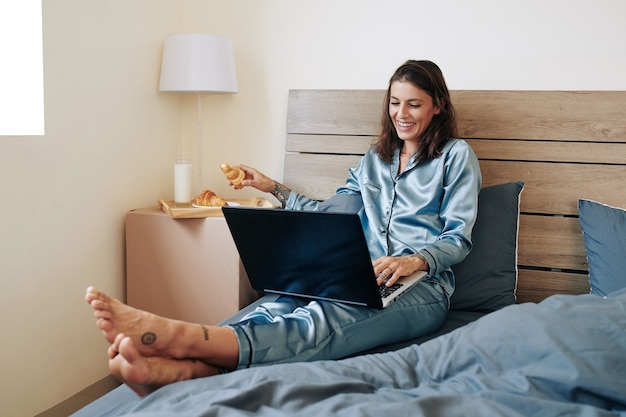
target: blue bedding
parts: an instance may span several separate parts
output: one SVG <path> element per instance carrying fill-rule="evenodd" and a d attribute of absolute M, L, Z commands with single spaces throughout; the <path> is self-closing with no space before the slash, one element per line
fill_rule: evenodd
<path fill-rule="evenodd" d="M 562 415 L 593 416 L 626 415 L 626 289 L 604 298 L 595 295 L 553 296 L 538 304 L 513 305 L 485 316 L 473 323 L 430 341 L 393 352 L 361 356 L 342 360 L 269 366 L 243 370 L 219 376 L 176 383 L 162 388 L 139 401 L 124 415 L 133 416 L 360 416 L 448 416 L 553 416 Z"/>

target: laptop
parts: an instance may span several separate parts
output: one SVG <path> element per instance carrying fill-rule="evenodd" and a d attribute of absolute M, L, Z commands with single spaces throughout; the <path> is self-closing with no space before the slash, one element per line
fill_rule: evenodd
<path fill-rule="evenodd" d="M 378 286 L 359 216 L 355 214 L 285 210 L 279 209 L 236 207 L 225 206 L 222 210 L 252 287 L 256 291 L 314 299 L 328 300 L 375 308 L 385 308 L 414 285 L 427 276 L 427 272 L 419 271 L 410 276 L 402 277 L 393 287 Z"/>

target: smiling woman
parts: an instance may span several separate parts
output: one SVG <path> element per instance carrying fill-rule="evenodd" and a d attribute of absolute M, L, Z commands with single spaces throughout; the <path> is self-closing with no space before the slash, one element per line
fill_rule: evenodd
<path fill-rule="evenodd" d="M 0 69 L 0 114 L 0 135 L 44 135 L 44 94 L 43 71 L 42 28 L 42 7 L 41 0 L 24 0 L 18 1 L 0 0 L 0 48 L 3 52 L 3 63 Z"/>
<path fill-rule="evenodd" d="M 388 114 L 384 115 L 382 122 L 382 133 L 377 142 L 377 151 L 383 161 L 390 163 L 397 148 L 401 148 L 401 155 L 400 168 L 404 168 L 408 163 L 412 155 L 416 155 L 416 161 L 421 162 L 441 156 L 442 150 L 448 139 L 458 137 L 455 112 L 450 99 L 450 95 L 443 75 L 439 67 L 433 62 L 426 60 L 410 60 L 398 68 L 391 78 L 390 85 L 385 100 L 388 105 Z"/>
<path fill-rule="evenodd" d="M 389 114 L 395 127 L 398 138 L 404 142 L 403 148 L 400 154 L 400 163 L 398 173 L 402 172 L 408 164 L 412 156 L 418 151 L 419 147 L 420 139 L 435 115 L 440 113 L 440 108 L 435 105 L 431 96 L 426 92 L 408 81 L 403 81 L 399 80 L 392 83 L 391 87 L 389 107 Z"/>

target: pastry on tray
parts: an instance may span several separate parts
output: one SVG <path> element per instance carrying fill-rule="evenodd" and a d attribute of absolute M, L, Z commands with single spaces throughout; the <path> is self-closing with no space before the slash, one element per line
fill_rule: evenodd
<path fill-rule="evenodd" d="M 233 186 L 237 189 L 242 187 L 241 183 L 245 178 L 245 172 L 239 168 L 234 168 L 227 164 L 222 164 L 219 166 Z"/>
<path fill-rule="evenodd" d="M 193 198 L 192 203 L 197 206 L 219 207 L 227 205 L 227 201 L 224 199 L 218 196 L 211 190 L 207 189 L 200 193 L 200 194 Z"/>

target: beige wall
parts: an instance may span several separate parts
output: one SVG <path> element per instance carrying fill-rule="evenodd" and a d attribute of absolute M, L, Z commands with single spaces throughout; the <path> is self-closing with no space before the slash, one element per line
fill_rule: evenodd
<path fill-rule="evenodd" d="M 1 360 L 0 414 L 7 416 L 32 416 L 69 396 L 106 375 L 105 343 L 94 327 L 94 321 L 82 298 L 86 287 L 92 284 L 105 288 L 120 298 L 124 293 L 124 213 L 134 207 L 151 205 L 171 187 L 169 166 L 175 157 L 176 141 L 181 132 L 180 101 L 157 92 L 162 39 L 167 33 L 179 30 L 182 11 L 177 2 L 160 0 L 44 0 L 43 4 L 46 134 L 42 137 L 0 137 L 0 193 L 2 197 L 0 247 L 0 316 L 4 322 L 0 334 Z"/>
<path fill-rule="evenodd" d="M 82 300 L 85 286 L 96 285 L 118 297 L 124 297 L 124 215 L 129 209 L 153 205 L 158 198 L 172 196 L 171 162 L 178 157 L 195 158 L 196 98 L 157 93 L 161 42 L 167 34 L 180 31 L 217 33 L 233 38 L 241 93 L 227 96 L 203 96 L 204 156 L 205 186 L 227 195 L 232 194 L 216 167 L 221 162 L 250 164 L 279 179 L 281 175 L 287 93 L 290 88 L 384 88 L 392 71 L 406 58 L 427 58 L 440 64 L 452 89 L 626 89 L 626 58 L 621 43 L 626 37 L 626 27 L 619 21 L 626 13 L 626 4 L 620 0 L 568 0 L 515 2 L 515 8 L 500 1 L 330 0 L 47 0 L 43 2 L 46 106 L 46 137 L 0 137 L 0 220 L 3 229 L 0 235 L 0 309 L 5 325 L 0 335 L 1 357 L 0 404 L 4 416 L 29 416 L 46 409 L 106 375 L 105 343 L 95 328 L 89 309 Z"/>

